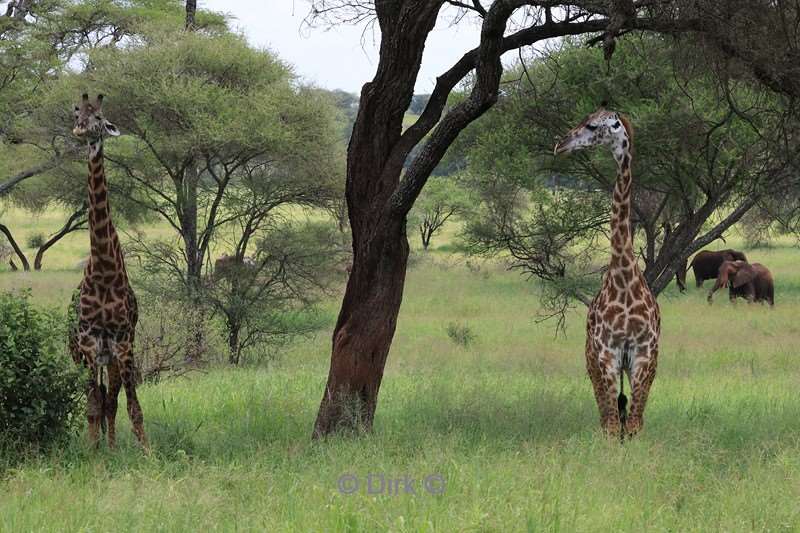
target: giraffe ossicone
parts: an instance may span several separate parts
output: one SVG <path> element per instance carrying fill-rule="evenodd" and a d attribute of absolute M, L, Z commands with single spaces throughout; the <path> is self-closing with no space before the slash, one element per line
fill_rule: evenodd
<path fill-rule="evenodd" d="M 128 412 L 136 438 L 146 451 L 149 447 L 143 425 L 143 414 L 137 397 L 133 349 L 138 310 L 135 294 L 130 286 L 120 243 L 111 218 L 104 165 L 103 140 L 105 136 L 119 136 L 119 129 L 105 118 L 102 111 L 103 98 L 101 94 L 92 102 L 84 92 L 80 104 L 75 106 L 73 134 L 88 143 L 88 184 L 90 255 L 84 270 L 83 278 L 73 298 L 70 316 L 69 348 L 75 363 L 88 367 L 90 376 L 87 385 L 87 413 L 90 443 L 98 445 L 100 428 L 106 429 L 110 448 L 116 444 L 115 421 L 119 391 L 124 386 L 127 398 Z M 102 378 L 104 368 L 109 376 L 107 393 Z"/>
<path fill-rule="evenodd" d="M 660 335 L 660 309 L 634 257 L 630 223 L 632 179 L 633 129 L 628 119 L 619 113 L 602 108 L 589 115 L 558 142 L 553 150 L 556 155 L 599 146 L 608 146 L 617 164 L 618 171 L 612 199 L 611 234 L 611 259 L 603 278 L 602 288 L 590 304 L 587 318 L 586 363 L 600 413 L 602 427 L 611 435 L 635 434 L 642 428 L 644 410 L 656 370 Z M 626 405 L 627 401 L 622 392 L 623 374 L 627 375 L 631 385 L 630 413 L 620 412 L 620 407 Z"/>

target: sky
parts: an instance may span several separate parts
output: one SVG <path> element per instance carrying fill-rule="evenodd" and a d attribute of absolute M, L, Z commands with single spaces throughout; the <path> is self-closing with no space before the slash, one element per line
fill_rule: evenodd
<path fill-rule="evenodd" d="M 309 8 L 307 0 L 199 0 L 198 7 L 233 15 L 232 26 L 245 34 L 251 45 L 268 48 L 291 65 L 302 80 L 327 89 L 342 89 L 359 94 L 362 84 L 371 80 L 377 67 L 378 36 L 377 29 L 374 41 L 370 32 L 362 45 L 363 27 L 342 26 L 330 29 L 301 27 Z M 469 21 L 464 21 L 456 27 L 449 26 L 447 20 L 440 19 L 428 40 L 415 93 L 429 93 L 434 86 L 436 76 L 444 72 L 467 51 L 475 47 L 479 43 L 480 27 Z"/>

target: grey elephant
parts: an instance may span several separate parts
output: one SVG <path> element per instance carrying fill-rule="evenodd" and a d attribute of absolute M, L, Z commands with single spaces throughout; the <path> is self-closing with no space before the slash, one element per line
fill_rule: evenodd
<path fill-rule="evenodd" d="M 708 295 L 708 302 L 712 302 L 714 292 L 725 286 L 729 286 L 729 297 L 732 302 L 738 297 L 744 298 L 750 302 L 768 302 L 770 306 L 774 306 L 774 282 L 771 272 L 763 265 L 759 263 L 750 264 L 745 261 L 739 260 L 735 261 L 725 261 L 720 267 L 716 283 Z"/>
<path fill-rule="evenodd" d="M 726 250 L 714 251 L 704 250 L 696 254 L 688 266 L 693 270 L 697 287 L 702 287 L 704 281 L 708 279 L 717 279 L 722 262 L 739 260 L 747 262 L 747 259 L 744 253 L 733 249 L 724 249 Z M 680 268 L 677 273 L 679 287 L 685 287 L 685 279 L 688 268 Z"/>

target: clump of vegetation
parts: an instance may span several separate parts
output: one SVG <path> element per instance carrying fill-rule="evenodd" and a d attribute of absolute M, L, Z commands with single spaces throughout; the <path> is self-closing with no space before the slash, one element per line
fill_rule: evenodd
<path fill-rule="evenodd" d="M 36 310 L 29 302 L 29 294 L 2 293 L 0 297 L 0 446 L 20 445 L 41 447 L 58 441 L 71 433 L 79 419 L 80 400 L 85 380 L 80 370 L 66 356 L 62 335 L 53 333 L 63 330 L 61 320 L 54 315 Z"/>
<path fill-rule="evenodd" d="M 451 322 L 447 325 L 446 330 L 449 338 L 456 344 L 465 348 L 468 348 L 477 339 L 477 335 L 474 332 L 468 325 Z"/>
<path fill-rule="evenodd" d="M 44 233 L 37 233 L 29 236 L 26 242 L 27 246 L 32 249 L 37 249 L 41 247 L 44 243 L 46 239 Z"/>

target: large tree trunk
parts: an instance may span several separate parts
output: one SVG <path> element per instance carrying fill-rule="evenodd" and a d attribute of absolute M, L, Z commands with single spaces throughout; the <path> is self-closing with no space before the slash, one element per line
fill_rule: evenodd
<path fill-rule="evenodd" d="M 328 381 L 314 429 L 314 436 L 319 437 L 340 430 L 371 430 L 385 364 L 396 326 L 397 318 L 402 299 L 409 250 L 404 220 L 392 219 L 367 234 L 354 236 L 354 255 L 352 272 L 349 278 L 342 306 L 334 333 L 331 362 Z"/>
<path fill-rule="evenodd" d="M 402 297 L 409 248 L 406 236 L 406 211 L 391 209 L 390 200 L 399 183 L 406 154 L 395 150 L 403 132 L 403 117 L 410 104 L 427 36 L 432 29 L 443 0 L 434 2 L 408 0 L 375 4 L 382 33 L 379 65 L 375 78 L 362 89 L 359 109 L 348 149 L 346 194 L 353 244 L 353 264 L 333 338 L 330 371 L 313 434 L 317 438 L 339 430 L 371 430 L 384 367 L 394 333 Z"/>

